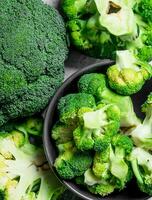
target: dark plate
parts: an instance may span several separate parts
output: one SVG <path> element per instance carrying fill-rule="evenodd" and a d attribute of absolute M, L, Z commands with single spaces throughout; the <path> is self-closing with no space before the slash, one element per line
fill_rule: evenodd
<path fill-rule="evenodd" d="M 96 64 L 94 64 L 84 68 L 84 69 L 80 70 L 67 79 L 58 90 L 52 99 L 47 110 L 44 125 L 44 133 L 43 137 L 44 147 L 47 159 L 50 165 L 50 166 L 60 181 L 64 184 L 71 190 L 81 197 L 82 198 L 89 200 L 126 200 L 130 199 L 135 200 L 145 200 L 149 198 L 150 197 L 144 194 L 139 191 L 134 180 L 130 183 L 129 184 L 126 189 L 120 192 L 111 194 L 107 197 L 103 198 L 100 197 L 92 194 L 85 189 L 81 188 L 80 186 L 75 184 L 71 181 L 67 181 L 60 179 L 54 167 L 53 168 L 53 164 L 57 156 L 57 152 L 56 147 L 54 142 L 51 138 L 51 129 L 58 117 L 57 114 L 56 109 L 59 99 L 63 96 L 69 93 L 77 92 L 77 81 L 80 77 L 82 75 L 86 73 L 95 72 L 105 73 L 108 66 L 112 65 L 114 63 L 111 61 L 106 61 L 108 62 L 103 62 Z M 136 112 L 139 117 L 143 117 L 140 111 L 140 107 L 141 105 L 145 100 L 147 96 L 152 90 L 152 79 L 145 84 L 145 85 L 143 89 L 138 93 L 132 96 L 133 101 L 135 109 Z"/>

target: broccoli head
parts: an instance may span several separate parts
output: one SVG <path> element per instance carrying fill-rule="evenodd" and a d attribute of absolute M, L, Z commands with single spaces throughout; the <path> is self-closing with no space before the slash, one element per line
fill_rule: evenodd
<path fill-rule="evenodd" d="M 92 95 L 83 93 L 78 93 L 74 94 L 69 94 L 61 98 L 58 104 L 59 118 L 61 122 L 68 124 L 72 124 L 76 125 L 76 121 L 78 120 L 78 113 L 79 109 L 84 107 L 87 108 L 95 108 L 96 106 L 94 97 Z"/>
<path fill-rule="evenodd" d="M 143 122 L 143 123 L 140 124 L 128 134 L 132 135 L 131 136 L 136 146 L 150 150 L 152 150 L 152 93 L 150 93 L 147 100 L 146 101 L 143 105 L 142 107 L 142 111 L 146 113 L 146 116 Z"/>
<path fill-rule="evenodd" d="M 130 95 L 135 93 L 139 91 L 145 83 L 145 81 L 151 78 L 152 76 L 152 69 L 150 65 L 148 63 L 140 61 L 134 54 L 134 53 L 128 50 L 124 50 L 126 51 L 117 51 L 117 59 L 116 64 L 108 68 L 107 72 L 108 78 L 108 80 L 110 87 L 118 93 L 124 95 Z"/>
<path fill-rule="evenodd" d="M 130 159 L 132 166 L 133 171 L 135 176 L 137 180 L 137 183 L 141 191 L 146 193 L 150 195 L 151 197 L 152 193 L 152 154 L 147 151 L 139 147 L 135 147 L 137 148 L 134 148 L 131 154 Z"/>
<path fill-rule="evenodd" d="M 73 137 L 77 148 L 81 150 L 96 149 L 94 150 L 99 151 L 105 147 L 107 143 L 107 138 L 114 135 L 118 132 L 120 124 L 120 112 L 118 107 L 112 104 L 99 104 L 95 110 L 93 111 L 85 112 L 83 115 L 83 125 L 75 129 L 73 133 Z"/>
<path fill-rule="evenodd" d="M 45 108 L 48 103 L 50 98 L 60 85 L 64 78 L 64 62 L 68 51 L 66 43 L 66 32 L 63 20 L 57 11 L 50 6 L 46 5 L 40 0 L 15 0 L 13 1 L 9 0 L 6 2 L 3 0 L 0 3 L 0 24 L 1 28 L 0 32 L 1 36 L 0 43 L 0 77 L 1 81 L 0 86 L 0 91 L 1 95 L 0 100 L 1 104 L 0 113 L 0 126 L 7 122 L 9 120 L 16 118 L 29 116 L 40 111 Z"/>
<path fill-rule="evenodd" d="M 44 195 L 46 200 L 50 200 L 54 196 L 59 196 L 65 189 L 57 180 L 53 173 L 49 169 L 48 163 L 46 165 L 46 160 L 42 148 L 37 147 L 31 144 L 30 143 L 27 137 L 23 132 L 15 130 L 9 133 L 1 133 L 0 136 L 0 179 L 1 193 L 3 196 L 2 200 L 14 200 L 18 199 L 19 200 L 23 199 L 32 200 L 40 200 L 44 198 Z"/>
<path fill-rule="evenodd" d="M 78 87 L 80 92 L 89 93 L 87 94 L 92 94 L 95 98 L 97 102 L 111 103 L 115 104 L 119 107 L 120 111 L 120 123 L 121 127 L 129 127 L 138 125 L 140 122 L 140 121 L 137 117 L 134 111 L 132 101 L 130 97 L 128 96 L 122 96 L 118 94 L 115 93 L 107 87 L 107 83 L 106 76 L 102 74 L 96 73 L 89 73 L 91 74 L 86 74 L 81 77 L 78 82 Z"/>
<path fill-rule="evenodd" d="M 55 161 L 54 165 L 58 173 L 62 178 L 67 179 L 72 179 L 77 176 L 80 176 L 91 166 L 92 162 L 92 155 L 88 152 L 81 152 L 77 151 L 72 142 L 67 142 L 69 143 L 61 144 L 60 144 L 58 148 L 59 150 L 59 155 Z"/>

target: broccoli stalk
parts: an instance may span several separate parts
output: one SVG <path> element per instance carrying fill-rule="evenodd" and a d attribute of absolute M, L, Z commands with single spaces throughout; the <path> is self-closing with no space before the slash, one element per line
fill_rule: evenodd
<path fill-rule="evenodd" d="M 116 104 L 120 110 L 120 126 L 123 127 L 130 127 L 138 125 L 140 122 L 140 121 L 137 117 L 134 111 L 132 101 L 130 97 L 128 96 L 122 96 L 118 94 L 115 93 L 107 87 L 106 80 L 106 76 L 102 74 L 92 73 L 88 74 L 86 74 L 82 76 L 79 80 L 78 85 L 80 92 L 89 93 L 87 94 L 92 94 L 95 98 L 97 102 L 110 103 Z"/>
<path fill-rule="evenodd" d="M 108 78 L 108 80 L 110 87 L 118 93 L 124 95 L 130 95 L 135 93 L 139 91 L 145 83 L 145 81 L 151 78 L 152 76 L 152 70 L 150 65 L 141 61 L 137 58 L 135 56 L 131 51 L 127 50 L 123 51 L 117 51 L 117 59 L 116 64 L 108 68 L 107 72 Z"/>
<path fill-rule="evenodd" d="M 23 132 L 18 131 L 14 131 L 8 134 L 1 134 L 0 139 L 0 153 L 1 151 L 0 160 L 0 179 L 1 189 L 5 192 L 4 199 L 13 200 L 30 199 L 37 200 L 41 200 L 45 195 L 45 199 L 48 200 L 58 191 L 58 195 L 65 189 L 58 182 L 55 177 L 49 169 L 49 167 L 47 166 L 43 150 L 40 148 L 33 146 L 35 145 L 30 144 L 27 138 Z M 39 184 L 36 183 L 39 181 Z"/>
<path fill-rule="evenodd" d="M 142 107 L 142 109 L 146 114 L 146 116 L 143 122 L 143 123 L 140 124 L 128 134 L 132 135 L 131 136 L 136 146 L 150 150 L 152 150 L 152 93 L 149 94 L 148 98 Z"/>
<path fill-rule="evenodd" d="M 138 185 L 141 191 L 146 193 L 150 195 L 151 197 L 152 193 L 152 154 L 147 151 L 139 147 L 135 147 L 137 148 L 134 148 L 130 156 L 130 159 L 132 166 L 133 171 L 135 176 L 137 180 Z"/>

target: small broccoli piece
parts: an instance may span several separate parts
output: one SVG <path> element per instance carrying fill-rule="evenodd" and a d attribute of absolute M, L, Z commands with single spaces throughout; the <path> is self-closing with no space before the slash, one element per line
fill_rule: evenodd
<path fill-rule="evenodd" d="M 133 148 L 133 144 L 131 139 L 129 137 L 124 135 L 119 134 L 115 136 L 114 136 L 112 140 L 112 145 L 110 151 L 110 171 L 120 182 L 118 187 L 123 188 L 124 188 L 125 184 L 129 181 L 128 178 L 132 178 L 130 176 L 130 169 L 128 165 L 128 161 L 126 159 L 127 157 L 131 152 Z"/>
<path fill-rule="evenodd" d="M 73 143 L 69 142 L 70 143 L 67 143 L 59 145 L 59 155 L 55 161 L 54 165 L 58 173 L 62 178 L 67 179 L 71 179 L 77 176 L 80 176 L 91 166 L 92 162 L 92 155 L 88 152 L 81 152 L 77 151 L 75 147 L 74 148 Z"/>
<path fill-rule="evenodd" d="M 147 100 L 146 101 L 143 105 L 142 107 L 142 111 L 146 113 L 146 116 L 143 122 L 143 123 L 140 124 L 128 134 L 132 135 L 131 136 L 136 146 L 150 150 L 152 150 L 152 93 L 150 93 Z"/>
<path fill-rule="evenodd" d="M 137 180 L 137 183 L 141 191 L 146 193 L 150 195 L 151 197 L 152 193 L 152 157 L 151 153 L 150 153 L 143 149 L 139 147 L 135 147 L 137 148 L 134 148 L 131 154 L 130 159 L 132 166 L 133 171 L 135 176 Z"/>
<path fill-rule="evenodd" d="M 152 76 L 152 70 L 151 66 L 147 63 L 141 61 L 132 54 L 130 50 L 126 50 L 124 51 L 117 51 L 117 58 L 116 65 L 114 65 L 108 68 L 107 72 L 108 78 L 108 80 L 110 87 L 118 93 L 124 95 L 130 95 L 135 93 L 139 91 L 145 83 L 145 81 L 151 78 Z"/>
<path fill-rule="evenodd" d="M 116 36 L 133 35 L 135 35 L 137 31 L 136 19 L 132 9 L 132 3 L 129 4 L 127 0 L 126 2 L 125 0 L 119 2 L 114 0 L 103 0 L 101 1 L 95 0 L 96 5 L 97 9 L 100 14 L 100 22 L 101 26 L 107 29 L 112 34 Z"/>
<path fill-rule="evenodd" d="M 73 130 L 74 130 L 73 126 L 69 126 L 61 123 L 57 123 L 53 126 L 52 131 L 52 137 L 56 142 L 57 144 L 61 144 L 66 143 L 72 140 L 73 138 Z"/>
<path fill-rule="evenodd" d="M 101 151 L 107 144 L 108 139 L 106 138 L 114 135 L 118 132 L 120 125 L 120 112 L 118 107 L 112 104 L 99 104 L 96 110 L 88 112 L 83 113 L 83 126 L 78 128 L 74 130 L 73 135 L 74 140 L 77 148 L 80 150 L 86 150 L 93 149 L 93 148 L 97 151 Z"/>
<path fill-rule="evenodd" d="M 82 16 L 90 13 L 91 14 L 95 12 L 96 11 L 95 9 L 95 5 L 93 0 L 63 0 L 62 3 L 61 7 L 64 14 L 68 19 L 76 19 L 82 17 Z"/>
<path fill-rule="evenodd" d="M 151 22 L 152 20 L 152 1 L 150 0 L 141 0 L 137 1 L 137 2 L 134 7 L 135 12 L 141 16 L 142 16 L 145 21 L 147 22 Z"/>
<path fill-rule="evenodd" d="M 130 97 L 128 96 L 122 96 L 115 93 L 108 88 L 106 82 L 107 82 L 106 77 L 105 75 L 97 73 L 89 73 L 91 74 L 86 74 L 81 77 L 78 82 L 78 87 L 80 92 L 91 94 L 95 97 L 96 101 L 107 103 L 113 103 L 117 105 L 119 107 L 120 111 L 120 121 L 121 127 L 130 127 L 138 125 L 140 122 L 140 121 L 137 117 L 134 111 L 132 101 Z"/>
<path fill-rule="evenodd" d="M 30 143 L 27 136 L 22 132 L 14 130 L 10 133 L 1 133 L 0 136 L 0 182 L 1 190 L 4 195 L 3 200 L 15 200 L 17 199 L 39 200 L 43 199 L 44 195 L 46 200 L 50 200 L 54 195 L 56 196 L 55 200 L 56 200 L 58 195 L 66 189 L 60 184 L 54 175 L 49 169 L 49 167 L 46 163 L 46 161 L 43 150 L 31 144 Z M 57 190 L 59 192 L 56 194 Z"/>
<path fill-rule="evenodd" d="M 94 98 L 92 95 L 83 93 L 78 93 L 74 94 L 69 94 L 61 98 L 58 104 L 59 117 L 60 121 L 69 125 L 69 124 L 73 124 L 76 125 L 77 119 L 77 114 L 80 108 L 86 107 L 89 108 L 95 108 L 96 106 Z"/>
<path fill-rule="evenodd" d="M 138 55 L 139 59 L 142 59 L 140 60 L 150 62 L 152 59 L 152 46 L 148 46 L 144 45 L 146 46 L 142 46 L 142 48 L 139 48 L 138 51 Z"/>

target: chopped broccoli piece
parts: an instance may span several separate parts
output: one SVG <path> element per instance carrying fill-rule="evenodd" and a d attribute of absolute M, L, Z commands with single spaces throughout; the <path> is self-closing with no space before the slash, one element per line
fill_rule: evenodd
<path fill-rule="evenodd" d="M 121 127 L 130 127 L 138 125 L 140 122 L 140 121 L 137 117 L 134 111 L 132 101 L 130 97 L 128 96 L 122 96 L 118 94 L 115 93 L 108 88 L 106 82 L 106 76 L 102 74 L 96 73 L 89 73 L 91 74 L 86 74 L 81 77 L 78 82 L 78 87 L 80 92 L 91 94 L 95 97 L 96 101 L 107 103 L 113 103 L 117 105 L 119 107 L 120 111 L 120 123 Z"/>
<path fill-rule="evenodd" d="M 52 137 L 56 142 L 57 144 L 61 144 L 66 143 L 72 140 L 73 138 L 73 132 L 74 128 L 73 126 L 69 126 L 61 123 L 57 123 L 53 126 L 52 131 Z"/>
<path fill-rule="evenodd" d="M 93 148 L 97 151 L 99 151 L 106 146 L 107 141 L 106 136 L 111 136 L 116 135 L 118 131 L 120 126 L 120 112 L 118 107 L 112 104 L 99 104 L 96 110 L 88 112 L 83 113 L 83 126 L 81 127 L 76 128 L 73 133 L 73 137 L 77 148 L 81 150 L 86 150 L 93 149 Z"/>
<path fill-rule="evenodd" d="M 86 107 L 89 108 L 95 108 L 96 106 L 94 98 L 92 95 L 83 93 L 77 93 L 75 94 L 69 94 L 61 98 L 58 105 L 59 117 L 60 121 L 67 124 L 72 124 L 76 125 L 77 119 L 77 114 L 80 108 Z"/>
<path fill-rule="evenodd" d="M 108 78 L 108 80 L 110 87 L 118 93 L 124 95 L 129 95 L 133 94 L 137 92 L 141 89 L 144 84 L 146 80 L 150 79 L 152 76 L 152 70 L 151 66 L 147 63 L 141 61 L 137 58 L 135 57 L 131 51 L 127 50 L 123 51 L 117 51 L 117 58 L 116 65 L 114 65 L 108 68 L 107 72 Z"/>
<path fill-rule="evenodd" d="M 56 198 L 53 200 L 57 200 L 57 198 L 65 189 L 58 181 L 54 175 L 50 170 L 45 158 L 43 150 L 31 144 L 30 143 L 27 136 L 22 132 L 14 130 L 10 133 L 1 133 L 0 138 L 0 180 L 1 194 L 4 194 L 2 200 L 14 200 L 18 199 L 39 200 L 43 199 L 45 195 L 45 200 L 50 200 L 55 194 Z"/>
<path fill-rule="evenodd" d="M 138 14 L 143 17 L 143 19 L 147 22 L 151 22 L 152 20 L 152 1 L 150 0 L 139 0 L 134 2 L 137 2 L 134 7 L 135 12 Z"/>
<path fill-rule="evenodd" d="M 137 148 L 134 148 L 131 154 L 130 159 L 132 166 L 133 171 L 135 176 L 137 180 L 138 185 L 141 191 L 146 193 L 150 195 L 151 197 L 152 193 L 152 154 L 147 151 L 139 147 L 135 147 Z"/>
<path fill-rule="evenodd" d="M 150 93 L 147 100 L 146 101 L 142 107 L 142 111 L 146 113 L 146 116 L 143 122 L 143 123 L 140 124 L 128 134 L 132 135 L 131 136 L 136 146 L 150 150 L 152 150 L 152 93 Z"/>
<path fill-rule="evenodd" d="M 67 179 L 71 179 L 77 176 L 80 176 L 91 166 L 92 162 L 92 155 L 88 152 L 81 152 L 77 151 L 72 142 L 70 143 L 71 142 L 59 145 L 59 155 L 56 160 L 54 164 L 55 167 L 58 173 L 62 178 Z"/>

